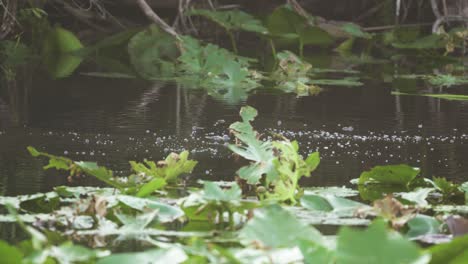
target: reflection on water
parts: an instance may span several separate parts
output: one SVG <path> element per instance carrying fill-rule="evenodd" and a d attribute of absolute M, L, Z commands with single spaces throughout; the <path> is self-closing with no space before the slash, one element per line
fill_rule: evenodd
<path fill-rule="evenodd" d="M 41 150 L 79 160 L 94 160 L 115 170 L 117 174 L 125 174 L 128 167 L 128 160 L 161 159 L 171 151 L 191 150 L 193 158 L 201 162 L 190 179 L 232 179 L 236 169 L 243 165 L 241 161 L 236 161 L 224 146 L 229 142 L 228 125 L 238 119 L 239 105 L 229 105 L 215 99 L 202 91 L 184 89 L 173 84 L 146 82 L 122 79 L 116 80 L 76 76 L 65 80 L 46 81 L 37 76 L 26 103 L 19 104 L 11 98 L 24 98 L 24 90 L 2 89 L 0 103 L 0 185 L 3 194 L 31 193 L 48 190 L 55 185 L 66 184 L 66 177 L 57 172 L 42 172 L 43 161 L 32 158 L 26 153 L 26 146 L 32 145 Z M 380 164 L 406 163 L 423 168 L 424 177 L 445 176 L 458 181 L 466 179 L 468 167 L 465 161 L 468 154 L 468 104 L 463 102 L 442 101 L 434 98 L 410 96 L 391 96 L 392 83 L 383 82 L 381 76 L 375 77 L 373 68 L 363 76 L 365 87 L 331 87 L 318 96 L 297 98 L 289 94 L 272 94 L 263 89 L 250 96 L 247 103 L 258 109 L 260 114 L 254 125 L 267 136 L 271 132 L 282 133 L 292 139 L 297 139 L 304 154 L 319 150 L 322 157 L 322 163 L 314 176 L 305 180 L 308 185 L 342 185 L 359 176 L 360 172 Z M 76 184 L 93 184 L 92 178 Z"/>

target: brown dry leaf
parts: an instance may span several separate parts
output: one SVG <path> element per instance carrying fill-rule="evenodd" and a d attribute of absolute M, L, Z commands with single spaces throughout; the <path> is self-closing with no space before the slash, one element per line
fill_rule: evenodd
<path fill-rule="evenodd" d="M 393 228 L 398 230 L 403 226 L 417 214 L 417 209 L 413 206 L 404 205 L 396 199 L 391 195 L 387 195 L 385 198 L 375 201 L 373 206 L 376 213 L 383 218 L 387 220 L 391 223 Z"/>

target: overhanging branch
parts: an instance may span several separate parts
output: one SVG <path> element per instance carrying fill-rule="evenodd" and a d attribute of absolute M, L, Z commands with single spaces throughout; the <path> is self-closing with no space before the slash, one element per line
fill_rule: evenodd
<path fill-rule="evenodd" d="M 169 34 L 177 38 L 179 38 L 179 34 L 170 26 L 155 13 L 145 0 L 136 0 L 137 3 L 140 8 L 144 13 L 152 22 L 156 24 L 163 30 Z"/>

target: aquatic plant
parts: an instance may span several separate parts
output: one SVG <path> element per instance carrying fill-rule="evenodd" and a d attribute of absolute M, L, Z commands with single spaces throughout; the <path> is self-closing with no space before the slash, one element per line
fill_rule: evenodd
<path fill-rule="evenodd" d="M 164 160 L 157 163 L 145 160 L 143 164 L 131 160 L 130 164 L 134 173 L 128 177 L 115 177 L 112 171 L 93 162 L 74 161 L 67 158 L 53 155 L 43 152 L 38 151 L 32 147 L 27 147 L 30 154 L 35 157 L 43 156 L 49 158 L 49 164 L 43 169 L 50 169 L 52 168 L 69 172 L 68 180 L 71 181 L 75 178 L 80 177 L 84 174 L 92 176 L 112 187 L 116 188 L 123 193 L 130 194 L 134 194 L 139 197 L 144 197 L 149 195 L 155 191 L 164 188 L 168 183 L 175 184 L 179 176 L 185 173 L 191 173 L 197 162 L 188 159 L 189 152 L 185 151 L 178 154 L 172 153 Z"/>
<path fill-rule="evenodd" d="M 296 141 L 291 142 L 285 138 L 273 141 L 263 141 L 258 138 L 258 134 L 253 128 L 251 123 L 257 115 L 257 110 L 249 106 L 241 108 L 240 115 L 243 121 L 231 124 L 229 128 L 242 145 L 234 144 L 228 146 L 235 153 L 250 161 L 251 164 L 243 167 L 237 171 L 240 178 L 246 180 L 248 184 L 255 185 L 261 181 L 266 189 L 265 193 L 260 195 L 272 200 L 296 202 L 296 196 L 301 192 L 298 183 L 303 176 L 308 177 L 317 167 L 320 161 L 319 153 L 312 153 L 304 160 L 302 156 L 298 154 L 299 147 Z"/>

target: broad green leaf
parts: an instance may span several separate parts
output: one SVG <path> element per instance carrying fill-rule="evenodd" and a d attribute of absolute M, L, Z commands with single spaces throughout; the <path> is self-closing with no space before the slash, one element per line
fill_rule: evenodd
<path fill-rule="evenodd" d="M 233 202 L 238 201 L 241 199 L 242 191 L 238 185 L 236 184 L 232 185 L 230 189 L 226 190 L 221 189 L 217 184 L 213 182 L 205 181 L 204 184 L 204 196 L 203 194 L 204 199 L 209 200 L 207 201 L 229 202 Z"/>
<path fill-rule="evenodd" d="M 79 162 L 74 162 L 75 166 L 76 165 L 87 174 L 95 177 L 99 180 L 102 181 L 107 184 L 120 190 L 123 190 L 124 186 L 124 185 L 114 179 L 113 172 L 102 166 L 98 166 L 98 164 L 94 162 L 85 162 L 81 161 Z"/>
<path fill-rule="evenodd" d="M 7 243 L 4 241 L 0 240 L 0 250 L 1 262 L 5 264 L 15 264 L 22 263 L 23 255 L 21 251 L 15 247 L 11 246 Z"/>
<path fill-rule="evenodd" d="M 184 251 L 178 248 L 173 247 L 168 249 L 156 249 L 148 250 L 143 252 L 131 253 L 119 253 L 100 259 L 96 264 L 133 264 L 142 263 L 161 264 L 172 263 L 176 264 L 178 263 L 182 263 L 187 260 L 187 256 Z"/>
<path fill-rule="evenodd" d="M 168 184 L 167 183 L 164 178 L 155 178 L 140 187 L 136 195 L 136 196 L 141 197 L 145 197 L 150 195 L 155 191 L 161 189 Z"/>
<path fill-rule="evenodd" d="M 424 255 L 419 247 L 415 244 L 407 240 L 397 233 L 393 231 L 387 230 L 385 221 L 376 221 L 366 230 L 356 230 L 346 227 L 342 228 L 338 233 L 336 254 L 337 259 L 337 263 L 353 264 L 372 263 L 390 264 L 399 263 L 427 263 L 430 257 Z"/>
<path fill-rule="evenodd" d="M 290 6 L 287 5 L 276 8 L 269 16 L 266 21 L 266 26 L 272 36 L 279 38 L 283 41 L 289 42 L 293 41 L 301 43 L 303 45 L 315 45 L 326 46 L 331 45 L 334 41 L 332 37 L 327 32 L 316 26 L 311 25 L 310 21 L 295 12 Z"/>
<path fill-rule="evenodd" d="M 419 214 L 413 218 L 409 221 L 407 222 L 408 230 L 406 234 L 406 237 L 411 238 L 417 238 L 417 237 L 429 234 L 436 234 L 440 233 L 441 224 L 436 218 L 425 215 Z"/>
<path fill-rule="evenodd" d="M 83 48 L 83 46 L 78 38 L 71 32 L 59 26 L 56 26 L 50 30 L 45 39 L 43 44 L 42 57 L 44 63 L 49 73 L 53 78 L 57 79 L 66 77 L 72 74 L 82 61 L 82 57 L 78 56 L 73 53 Z"/>
<path fill-rule="evenodd" d="M 301 197 L 301 205 L 306 208 L 310 210 L 323 211 L 328 212 L 332 212 L 338 216 L 345 216 L 352 217 L 357 209 L 369 208 L 369 206 L 362 203 L 358 202 L 348 199 L 331 195 L 305 195 Z"/>
<path fill-rule="evenodd" d="M 161 31 L 158 26 L 152 25 L 145 30 L 140 32 L 133 36 L 128 45 L 128 50 L 131 62 L 135 69 L 143 78 L 152 79 L 163 76 L 174 75 L 175 73 L 175 65 L 173 65 L 173 61 L 178 57 L 179 53 L 178 49 L 176 45 L 176 40 L 171 36 L 166 33 Z"/>
<path fill-rule="evenodd" d="M 411 181 L 415 179 L 420 172 L 419 168 L 410 167 L 410 166 L 402 164 L 403 165 L 397 165 L 377 166 L 368 171 L 362 173 L 359 178 L 359 184 L 364 184 L 375 183 L 387 185 L 394 185 L 407 186 Z"/>
<path fill-rule="evenodd" d="M 449 243 L 441 244 L 430 247 L 427 251 L 433 256 L 429 264 L 463 264 L 468 262 L 468 250 L 467 252 L 468 244 L 468 235 L 463 236 L 455 238 Z"/>
<path fill-rule="evenodd" d="M 304 262 L 307 263 L 315 263 L 328 264 L 332 264 L 336 263 L 335 258 L 335 251 L 331 249 L 306 240 L 301 240 L 298 245 L 301 251 L 304 258 Z"/>
<path fill-rule="evenodd" d="M 141 198 L 125 195 L 117 195 L 117 200 L 130 207 L 143 212 L 150 210 L 157 211 L 158 220 L 161 222 L 170 222 L 175 220 L 183 216 L 184 212 L 178 208 L 159 201 L 147 198 Z"/>
<path fill-rule="evenodd" d="M 272 179 L 277 178 L 277 173 L 274 168 L 273 161 L 274 158 L 272 150 L 273 147 L 269 141 L 262 141 L 257 138 L 257 132 L 253 130 L 253 128 L 250 123 L 255 118 L 257 111 L 248 105 L 247 107 L 241 108 L 240 114 L 243 120 L 242 122 L 236 122 L 230 125 L 230 129 L 234 132 L 235 135 L 244 145 L 229 145 L 230 150 L 248 160 L 253 161 L 250 165 L 242 167 L 237 172 L 241 178 L 246 180 L 250 184 L 256 184 L 262 177 L 262 175 L 267 175 L 267 178 Z"/>
<path fill-rule="evenodd" d="M 306 225 L 302 223 L 286 210 L 277 205 L 270 205 L 254 211 L 254 217 L 240 230 L 239 235 L 242 243 L 247 244 L 258 243 L 266 247 L 271 247 L 275 248 L 284 247 L 292 247 L 298 244 L 300 240 L 306 240 L 311 241 L 319 245 L 323 243 L 321 233 L 314 228 Z"/>
<path fill-rule="evenodd" d="M 267 34 L 268 32 L 267 28 L 264 27 L 261 21 L 255 18 L 251 15 L 240 10 L 217 11 L 204 9 L 193 9 L 187 14 L 192 15 L 196 15 L 203 16 L 211 20 L 219 25 L 223 27 L 228 31 L 235 30 L 243 30 L 263 34 Z"/>

